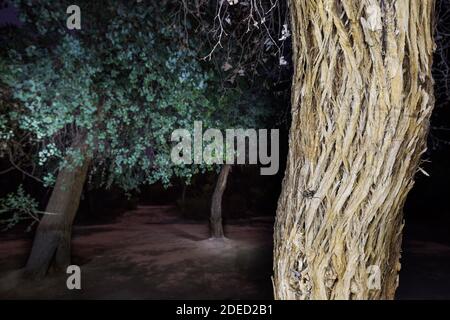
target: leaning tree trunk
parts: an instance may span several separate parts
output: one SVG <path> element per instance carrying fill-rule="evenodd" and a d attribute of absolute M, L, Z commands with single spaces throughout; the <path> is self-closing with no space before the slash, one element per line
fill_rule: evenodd
<path fill-rule="evenodd" d="M 226 164 L 222 168 L 219 175 L 212 198 L 211 211 L 210 222 L 211 238 L 223 238 L 224 236 L 222 221 L 222 207 L 221 205 L 222 201 L 222 197 L 226 187 L 227 181 L 228 176 L 232 165 Z"/>
<path fill-rule="evenodd" d="M 393 299 L 397 288 L 403 219 L 402 209 L 426 145 L 426 140 L 433 103 L 431 67 L 434 44 L 432 34 L 433 0 L 311 0 L 305 1 L 291 0 L 294 74 L 292 89 L 292 119 L 287 167 L 278 206 L 275 232 L 274 265 L 274 293 L 276 299 Z M 371 285 L 369 279 L 380 276 L 380 286 Z"/>
<path fill-rule="evenodd" d="M 71 235 L 73 221 L 77 212 L 84 183 L 86 178 L 90 160 L 86 153 L 86 146 L 82 138 L 73 144 L 72 148 L 80 150 L 84 158 L 83 162 L 77 166 L 73 164 L 74 168 L 62 168 L 58 174 L 55 185 L 48 203 L 46 209 L 47 214 L 44 215 L 37 228 L 32 248 L 25 270 L 25 275 L 33 277 L 41 277 L 45 275 L 52 263 L 58 270 L 67 267 L 70 263 L 71 249 Z"/>

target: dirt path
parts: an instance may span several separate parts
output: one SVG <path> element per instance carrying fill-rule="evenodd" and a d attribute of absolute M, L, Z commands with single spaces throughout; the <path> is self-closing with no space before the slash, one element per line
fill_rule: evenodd
<path fill-rule="evenodd" d="M 259 219 L 236 221 L 226 227 L 227 242 L 209 240 L 208 224 L 181 219 L 175 208 L 170 206 L 141 206 L 137 210 L 128 212 L 111 224 L 75 226 L 73 241 L 73 263 L 79 265 L 82 271 L 82 291 L 69 291 L 66 287 L 66 275 L 48 277 L 42 282 L 19 283 L 15 282 L 17 270 L 24 266 L 32 239 L 24 239 L 25 233 L 11 238 L 2 236 L 0 243 L 0 299 L 142 299 L 272 299 L 271 275 L 272 267 L 272 222 Z M 401 299 L 450 299 L 450 246 L 428 241 L 414 240 L 409 233 L 403 246 L 402 269 L 397 297 Z"/>
<path fill-rule="evenodd" d="M 272 298 L 270 274 L 271 268 L 272 224 L 265 222 L 254 222 L 247 226 L 236 224 L 228 226 L 226 233 L 230 239 L 225 241 L 209 240 L 208 226 L 204 223 L 192 222 L 180 220 L 174 207 L 166 206 L 144 206 L 127 213 L 114 223 L 103 225 L 79 226 L 75 227 L 73 241 L 73 263 L 80 265 L 82 272 L 82 290 L 69 291 L 66 287 L 66 275 L 54 276 L 40 282 L 15 284 L 12 272 L 24 264 L 30 245 L 30 240 L 3 240 L 0 244 L 0 279 L 0 298 L 106 299 L 219 299 Z"/>

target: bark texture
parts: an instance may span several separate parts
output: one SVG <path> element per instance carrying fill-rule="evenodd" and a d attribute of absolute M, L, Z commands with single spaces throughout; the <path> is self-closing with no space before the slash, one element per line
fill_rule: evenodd
<path fill-rule="evenodd" d="M 434 0 L 290 0 L 291 13 L 294 73 L 292 88 L 292 119 L 287 167 L 278 206 L 274 240 L 274 293 L 276 299 L 393 299 L 397 289 L 403 220 L 402 209 L 426 145 L 426 138 L 434 100 L 431 68 L 434 45 L 432 31 Z M 376 276 L 379 269 L 380 287 L 370 285 L 369 276 Z"/>
<path fill-rule="evenodd" d="M 211 211 L 210 222 L 211 238 L 223 238 L 224 236 L 222 221 L 222 200 L 223 194 L 226 188 L 227 180 L 229 173 L 231 169 L 231 165 L 225 164 L 222 168 L 219 175 L 212 198 Z"/>
<path fill-rule="evenodd" d="M 84 160 L 82 164 L 77 166 L 73 165 L 73 168 L 63 168 L 58 174 L 54 188 L 46 208 L 46 212 L 50 213 L 43 216 L 36 231 L 32 249 L 25 270 L 25 275 L 31 277 L 41 277 L 45 275 L 53 262 L 53 266 L 57 269 L 63 269 L 70 265 L 72 224 L 79 206 L 80 199 L 90 162 L 90 158 L 86 154 L 86 146 L 82 138 L 76 140 L 72 147 L 80 150 L 84 156 Z"/>

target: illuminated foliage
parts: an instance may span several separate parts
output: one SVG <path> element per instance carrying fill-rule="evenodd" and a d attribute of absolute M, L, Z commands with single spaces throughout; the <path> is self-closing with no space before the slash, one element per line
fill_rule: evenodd
<path fill-rule="evenodd" d="M 71 146 L 75 138 L 82 134 L 88 145 L 88 155 L 94 159 L 91 167 L 90 182 L 105 186 L 115 183 L 127 190 L 137 188 L 140 184 L 160 181 L 168 185 L 172 177 L 177 176 L 188 179 L 203 167 L 175 167 L 170 160 L 170 135 L 175 128 L 192 128 L 195 119 L 203 121 L 205 127 L 252 126 L 265 114 L 256 103 L 249 106 L 243 104 L 256 102 L 254 93 L 244 95 L 237 89 L 222 89 L 209 64 L 199 61 L 196 49 L 201 39 L 193 37 L 186 41 L 185 27 L 170 22 L 170 2 L 159 3 L 149 2 L 136 3 L 111 1 L 107 2 L 80 1 L 82 30 L 69 31 L 65 26 L 67 2 L 39 1 L 39 6 L 33 5 L 31 1 L 15 1 L 22 14 L 22 19 L 31 36 L 22 46 L 10 44 L 7 56 L 7 72 L 2 73 L 2 82 L 7 83 L 15 99 L 23 108 L 13 108 L 0 118 L 0 134 L 4 140 L 13 141 L 16 137 L 8 124 L 15 123 L 29 138 L 36 151 L 33 161 L 40 169 L 35 171 L 46 185 L 53 185 L 58 170 L 71 165 L 66 160 L 69 154 L 76 164 L 82 162 L 84 156 Z"/>

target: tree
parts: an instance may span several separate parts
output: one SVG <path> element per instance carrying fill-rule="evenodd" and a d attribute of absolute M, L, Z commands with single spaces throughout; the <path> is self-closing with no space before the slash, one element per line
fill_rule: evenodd
<path fill-rule="evenodd" d="M 226 187 L 227 181 L 228 176 L 231 170 L 231 164 L 224 164 L 221 169 L 219 174 L 213 194 L 211 204 L 211 213 L 210 222 L 211 238 L 223 238 L 224 234 L 222 222 L 222 198 Z"/>
<path fill-rule="evenodd" d="M 264 125 L 273 113 L 273 108 L 265 91 L 260 87 L 252 85 L 244 80 L 241 81 L 239 88 L 229 88 L 224 92 L 228 92 L 218 103 L 218 107 L 211 117 L 212 122 L 216 127 L 224 130 L 238 127 L 243 131 L 247 129 L 259 128 Z M 233 150 L 225 143 L 223 154 L 223 165 L 219 165 L 220 170 L 212 196 L 211 202 L 210 225 L 211 238 L 224 238 L 222 215 L 222 198 L 227 185 L 228 176 L 232 170 L 232 166 L 227 159 L 227 152 L 233 151 L 233 158 L 237 159 L 239 150 Z M 250 137 L 243 142 L 250 145 Z M 236 139 L 233 139 L 234 146 L 236 146 Z M 248 152 L 247 148 L 244 152 Z M 244 157 L 248 157 L 247 153 Z"/>
<path fill-rule="evenodd" d="M 68 31 L 65 25 L 66 5 L 47 2 L 35 6 L 27 1 L 16 1 L 29 34 L 25 43 L 16 46 L 17 37 L 9 39 L 8 55 L 4 57 L 9 63 L 8 73 L 2 74 L 2 82 L 7 83 L 15 99 L 23 108 L 19 110 L 12 109 L 2 116 L 1 123 L 14 123 L 25 133 L 35 152 L 34 161 L 40 168 L 32 174 L 54 189 L 37 230 L 26 268 L 27 275 L 43 276 L 51 265 L 61 269 L 70 264 L 70 241 L 72 225 L 85 183 L 97 183 L 105 187 L 116 184 L 127 190 L 136 189 L 140 184 L 161 181 L 167 185 L 174 176 L 188 179 L 199 169 L 192 167 L 177 167 L 170 160 L 170 134 L 176 128 L 191 127 L 194 120 L 207 117 L 217 99 L 211 74 L 196 58 L 194 40 L 189 48 L 181 37 L 180 27 L 171 23 L 169 16 L 170 2 L 145 4 L 124 2 L 98 3 L 87 1 L 79 2 L 83 23 L 80 31 Z M 2 127 L 10 143 L 17 142 L 7 125 Z"/>
<path fill-rule="evenodd" d="M 197 24 L 201 36 L 207 40 L 200 49 L 203 59 L 213 63 L 215 73 L 221 81 L 221 89 L 224 93 L 219 104 L 227 107 L 218 107 L 211 118 L 216 128 L 226 129 L 231 128 L 262 128 L 270 124 L 269 120 L 276 115 L 273 101 L 270 93 L 273 85 L 283 80 L 277 58 L 284 50 L 284 43 L 287 37 L 277 40 L 282 28 L 280 24 L 285 8 L 283 4 L 270 1 L 255 6 L 259 10 L 265 11 L 262 15 L 253 11 L 254 6 L 244 1 L 233 7 L 234 1 L 218 1 L 201 0 L 190 3 L 183 2 L 180 17 L 191 17 Z M 223 238 L 224 234 L 222 222 L 222 199 L 227 184 L 227 180 L 232 168 L 230 164 L 218 165 L 220 169 L 211 200 L 210 231 L 212 238 Z"/>
<path fill-rule="evenodd" d="M 292 121 L 290 133 L 288 161 L 278 206 L 275 230 L 274 267 L 274 290 L 276 299 L 393 299 L 397 288 L 403 223 L 402 208 L 425 149 L 430 117 L 434 102 L 431 69 L 433 49 L 433 21 L 434 1 L 353 1 L 349 0 L 335 1 L 290 1 L 293 47 Z M 368 280 L 374 270 L 379 272 L 381 287 L 370 287 Z"/>

